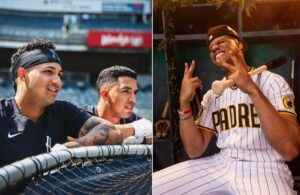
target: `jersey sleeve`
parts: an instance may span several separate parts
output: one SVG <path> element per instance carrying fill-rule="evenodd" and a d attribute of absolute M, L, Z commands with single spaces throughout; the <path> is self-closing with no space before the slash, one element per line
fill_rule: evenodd
<path fill-rule="evenodd" d="M 67 127 L 66 132 L 68 136 L 77 137 L 80 130 L 83 125 L 92 115 L 87 112 L 84 110 L 69 102 L 65 102 L 64 110 L 66 115 L 66 125 Z"/>
<path fill-rule="evenodd" d="M 209 90 L 203 97 L 203 99 L 201 103 L 201 107 L 199 112 L 195 120 L 195 121 L 196 126 L 198 126 L 210 132 L 215 133 L 216 133 L 216 131 L 213 124 L 212 117 L 213 106 L 214 99 L 212 90 Z"/>
<path fill-rule="evenodd" d="M 94 116 L 98 116 L 97 107 L 94 105 L 85 105 L 79 108 L 81 108 L 82 109 L 89 113 L 89 114 Z"/>
<path fill-rule="evenodd" d="M 269 100 L 278 112 L 284 112 L 296 115 L 295 111 L 295 107 L 294 103 L 295 97 L 293 93 L 293 92 L 284 78 L 279 75 L 277 75 L 273 73 L 271 73 L 271 75 L 266 79 L 264 87 L 264 91 L 266 91 L 266 95 Z"/>

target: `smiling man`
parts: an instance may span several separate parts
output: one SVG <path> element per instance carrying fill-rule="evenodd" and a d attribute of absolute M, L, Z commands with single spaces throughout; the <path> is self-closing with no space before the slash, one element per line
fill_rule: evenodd
<path fill-rule="evenodd" d="M 122 133 L 124 139 L 124 143 L 136 144 L 146 142 L 145 138 L 149 137 L 151 140 L 152 130 L 152 124 L 149 120 L 142 118 L 134 113 L 133 110 L 136 104 L 136 95 L 138 91 L 137 80 L 137 76 L 136 72 L 129 68 L 124 66 L 113 66 L 102 70 L 99 74 L 98 79 L 96 84 L 99 96 L 98 106 L 86 106 L 84 109 L 88 111 L 91 114 L 102 118 L 109 121 L 117 127 Z"/>
<path fill-rule="evenodd" d="M 267 70 L 251 77 L 248 73 L 250 69 L 245 60 L 243 52 L 244 45 L 237 33 L 230 27 L 226 25 L 219 25 L 209 29 L 207 39 L 209 47 L 210 58 L 213 64 L 224 71 L 225 77 L 234 81 L 235 86 L 227 89 L 221 94 L 214 94 L 211 89 L 204 95 L 198 116 L 194 120 L 191 110 L 190 103 L 193 99 L 196 87 L 202 88 L 202 81 L 197 77 L 192 77 L 195 66 L 194 60 L 189 68 L 186 62 L 179 100 L 180 104 L 179 118 L 180 128 L 180 134 L 186 150 L 190 158 L 196 158 L 202 155 L 214 134 L 218 136 L 217 145 L 220 149 L 219 153 L 209 157 L 189 160 L 164 169 L 153 174 L 153 194 L 249 194 L 253 195 L 264 194 L 288 195 L 295 194 L 293 187 L 293 178 L 285 162 L 294 159 L 299 154 L 300 132 L 294 108 L 294 95 L 287 83 L 282 77 Z"/>
<path fill-rule="evenodd" d="M 50 151 L 52 146 L 58 143 L 62 144 L 67 141 L 67 136 L 75 137 L 75 141 L 80 145 L 86 146 L 91 145 L 114 144 L 121 144 L 123 140 L 121 132 L 114 127 L 111 123 L 105 122 L 99 118 L 90 115 L 71 103 L 55 99 L 62 86 L 61 78 L 62 74 L 62 64 L 53 44 L 49 41 L 39 39 L 35 39 L 17 50 L 11 59 L 11 70 L 15 91 L 15 96 L 9 99 L 0 99 L 0 167 L 31 156 Z M 23 190 L 24 184 L 13 189 L 19 193 Z"/>

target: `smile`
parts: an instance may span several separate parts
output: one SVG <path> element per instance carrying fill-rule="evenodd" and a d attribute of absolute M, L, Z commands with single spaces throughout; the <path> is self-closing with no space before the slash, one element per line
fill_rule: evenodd
<path fill-rule="evenodd" d="M 218 52 L 215 56 L 215 60 L 216 60 L 221 57 L 224 53 L 225 52 L 222 51 Z"/>

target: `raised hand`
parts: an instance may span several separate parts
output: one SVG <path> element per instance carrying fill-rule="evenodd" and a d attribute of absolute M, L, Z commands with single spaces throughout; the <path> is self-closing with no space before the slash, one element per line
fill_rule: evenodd
<path fill-rule="evenodd" d="M 227 79 L 232 79 L 237 87 L 245 93 L 246 93 L 250 94 L 256 87 L 256 86 L 248 72 L 249 67 L 248 66 L 243 59 L 244 59 L 242 55 L 242 51 L 235 51 L 237 52 L 230 51 L 231 59 L 231 63 L 226 62 L 219 59 L 217 61 L 222 64 L 222 65 L 226 70 Z"/>
<path fill-rule="evenodd" d="M 192 101 L 195 94 L 195 90 L 198 86 L 201 90 L 202 88 L 202 81 L 197 77 L 193 77 L 193 72 L 195 68 L 195 63 L 194 59 L 189 67 L 188 63 L 185 63 L 185 67 L 184 74 L 181 87 L 180 98 L 179 98 L 181 110 L 183 108 L 189 107 L 189 103 Z"/>

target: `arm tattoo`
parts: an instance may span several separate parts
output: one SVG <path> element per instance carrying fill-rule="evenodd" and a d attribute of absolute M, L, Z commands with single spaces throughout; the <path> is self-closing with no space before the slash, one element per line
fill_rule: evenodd
<path fill-rule="evenodd" d="M 79 133 L 79 138 L 77 141 L 82 145 L 93 145 L 114 144 L 122 144 L 123 138 L 121 132 L 118 130 L 116 130 L 115 126 L 114 126 L 108 122 L 104 122 L 104 121 L 97 117 L 90 117 L 85 123 L 81 129 Z"/>
<path fill-rule="evenodd" d="M 95 135 L 94 137 L 93 144 L 96 145 L 101 145 L 103 144 L 108 140 L 110 132 L 109 129 L 110 128 L 104 127 L 102 132 L 101 130 L 98 134 L 99 135 Z"/>
<path fill-rule="evenodd" d="M 102 123 L 104 121 L 99 120 L 101 119 L 97 117 L 90 117 L 84 124 L 81 129 L 79 133 L 78 137 L 81 137 L 85 135 L 93 128 L 98 125 Z"/>

